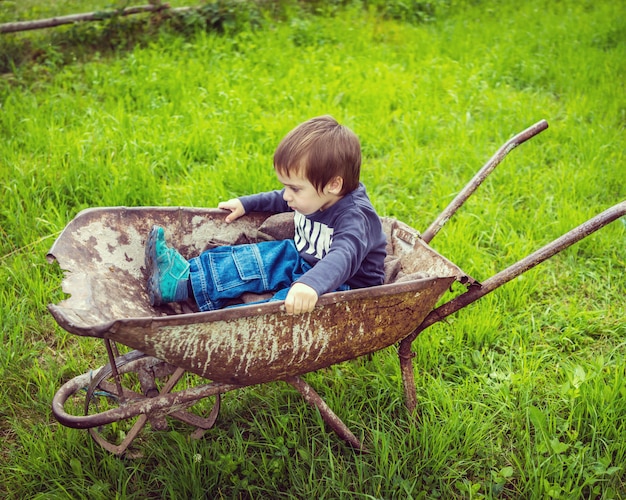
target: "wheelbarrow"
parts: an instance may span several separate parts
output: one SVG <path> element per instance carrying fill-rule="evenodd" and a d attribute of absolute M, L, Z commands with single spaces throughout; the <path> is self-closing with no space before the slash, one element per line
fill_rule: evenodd
<path fill-rule="evenodd" d="M 124 454 L 147 422 L 157 430 L 166 429 L 171 418 L 196 427 L 191 436 L 199 437 L 214 425 L 220 410 L 220 396 L 232 390 L 280 380 L 293 386 L 307 402 L 318 409 L 325 423 L 352 447 L 365 451 L 365 447 L 301 375 L 397 345 L 407 407 L 412 413 L 417 406 L 411 346 L 421 332 L 626 213 L 626 201 L 612 207 L 505 270 L 480 283 L 428 245 L 435 235 L 510 151 L 548 127 L 544 119 L 506 142 L 474 177 L 423 234 L 393 218 L 381 218 L 388 240 L 384 284 L 376 287 L 323 294 L 313 312 L 293 316 L 285 313 L 283 301 L 262 301 L 263 297 L 245 296 L 231 307 L 212 312 L 198 312 L 191 303 L 151 307 L 145 290 L 144 247 L 146 236 L 154 223 L 164 227 L 171 242 L 187 259 L 211 247 L 293 237 L 293 216 L 288 214 L 251 213 L 227 225 L 222 210 L 174 207 L 94 208 L 82 211 L 66 226 L 51 248 L 47 260 L 56 261 L 65 272 L 62 287 L 70 297 L 48 308 L 60 326 L 73 334 L 103 339 L 108 357 L 108 364 L 70 379 L 56 392 L 52 404 L 53 414 L 60 423 L 71 428 L 86 429 L 99 444 L 114 454 Z M 456 281 L 465 286 L 463 293 L 437 307 L 438 302 Z M 122 421 L 128 425 L 122 433 L 114 427 Z"/>

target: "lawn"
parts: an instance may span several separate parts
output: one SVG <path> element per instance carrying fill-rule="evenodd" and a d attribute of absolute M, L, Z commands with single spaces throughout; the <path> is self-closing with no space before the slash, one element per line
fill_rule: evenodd
<path fill-rule="evenodd" d="M 405 409 L 397 352 L 392 348 L 304 376 L 371 451 L 362 455 L 343 443 L 293 389 L 279 381 L 226 394 L 216 426 L 198 440 L 189 438 L 193 429 L 175 423 L 166 431 L 144 432 L 134 446 L 140 457 L 113 457 L 93 442 L 86 431 L 59 426 L 51 412 L 51 399 L 63 382 L 106 363 L 103 343 L 62 331 L 46 308 L 63 299 L 61 271 L 45 255 L 62 229 L 82 209 L 99 206 L 172 206 L 213 207 L 223 199 L 279 187 L 272 169 L 272 152 L 287 131 L 312 116 L 330 113 L 360 136 L 364 156 L 362 179 L 378 212 L 424 231 L 496 150 L 513 135 L 545 118 L 550 128 L 510 153 L 430 244 L 477 280 L 486 279 L 606 209 L 626 199 L 626 17 L 620 2 L 575 0 L 391 2 L 267 2 L 259 5 L 223 0 L 207 24 L 207 13 L 170 20 L 145 16 L 0 36 L 0 306 L 0 497 L 17 498 L 626 498 L 626 219 L 619 219 L 421 334 L 413 344 L 418 406 L 416 416 Z M 0 23 L 98 10 L 98 2 L 47 2 L 0 2 Z"/>

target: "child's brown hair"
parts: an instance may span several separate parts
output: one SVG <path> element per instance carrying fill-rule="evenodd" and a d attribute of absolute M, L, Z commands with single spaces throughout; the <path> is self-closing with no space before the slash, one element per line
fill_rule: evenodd
<path fill-rule="evenodd" d="M 292 173 L 303 175 L 320 193 L 332 178 L 338 176 L 343 179 L 343 188 L 340 194 L 345 195 L 358 187 L 360 177 L 361 155 L 361 149 L 358 137 L 348 128 L 339 124 L 333 117 L 327 115 L 311 119 L 301 124 L 288 133 L 278 146 L 274 155 L 274 168 L 282 175 L 288 176 Z"/>

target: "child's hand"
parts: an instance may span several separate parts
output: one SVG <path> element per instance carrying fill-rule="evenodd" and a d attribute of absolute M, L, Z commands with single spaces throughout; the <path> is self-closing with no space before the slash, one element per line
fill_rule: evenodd
<path fill-rule="evenodd" d="M 285 300 L 285 307 L 287 314 L 299 314 L 312 311 L 317 302 L 318 298 L 317 292 L 312 288 L 305 284 L 296 282 L 291 287 Z"/>
<path fill-rule="evenodd" d="M 225 221 L 228 223 L 232 222 L 245 214 L 245 210 L 242 203 L 239 199 L 235 198 L 218 204 L 218 208 L 231 211 L 231 213 L 226 217 Z"/>

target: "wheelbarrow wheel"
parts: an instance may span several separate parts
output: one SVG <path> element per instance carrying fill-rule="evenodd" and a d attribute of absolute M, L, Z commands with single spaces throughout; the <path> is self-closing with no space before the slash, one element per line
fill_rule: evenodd
<path fill-rule="evenodd" d="M 114 366 L 110 363 L 102 367 L 94 377 L 87 388 L 84 409 L 86 416 L 95 415 L 122 406 L 146 399 L 167 396 L 185 374 L 185 370 L 146 355 L 139 351 L 132 351 L 126 354 L 114 357 Z M 217 394 L 208 418 L 204 418 L 190 412 L 178 409 L 174 411 L 163 411 L 156 413 L 138 413 L 124 419 L 88 429 L 91 436 L 100 446 L 117 455 L 138 456 L 138 454 L 129 452 L 129 447 L 148 422 L 154 430 L 166 430 L 168 426 L 165 415 L 171 416 L 197 428 L 191 437 L 198 438 L 215 423 L 220 410 L 220 395 Z"/>

